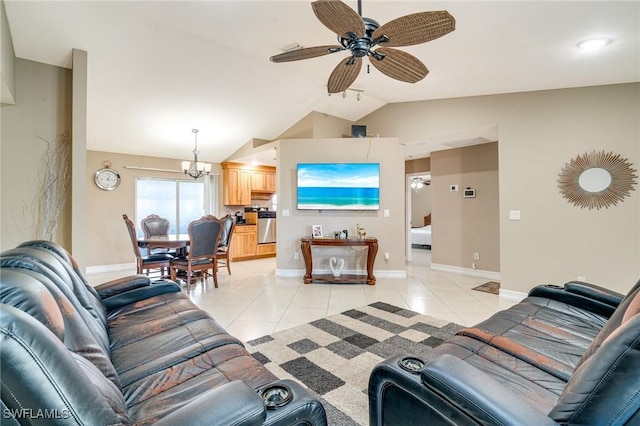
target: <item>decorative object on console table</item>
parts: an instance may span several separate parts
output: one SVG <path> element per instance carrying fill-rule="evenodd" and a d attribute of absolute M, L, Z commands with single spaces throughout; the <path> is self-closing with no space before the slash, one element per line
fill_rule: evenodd
<path fill-rule="evenodd" d="M 357 238 L 361 239 L 365 239 L 366 237 L 366 229 L 362 227 L 360 227 L 357 223 L 356 225 L 356 230 Z"/>
<path fill-rule="evenodd" d="M 335 258 L 337 257 L 332 257 L 329 262 L 333 277 L 336 278 L 340 277 L 341 274 L 344 268 L 345 262 L 343 258 L 337 259 Z"/>
<path fill-rule="evenodd" d="M 305 265 L 305 273 L 303 281 L 306 285 L 313 281 L 322 282 L 333 282 L 366 283 L 369 285 L 375 285 L 376 279 L 373 273 L 373 268 L 378 249 L 378 242 L 376 238 L 351 239 L 317 238 L 301 238 L 301 249 Z M 335 277 L 331 274 L 318 274 L 312 275 L 313 265 L 311 247 L 312 246 L 337 247 L 366 246 L 368 250 L 367 255 L 366 275 L 360 274 L 342 274 L 338 277 Z"/>
<path fill-rule="evenodd" d="M 312 228 L 312 237 L 316 238 L 319 237 L 323 237 L 322 225 L 313 225 Z"/>

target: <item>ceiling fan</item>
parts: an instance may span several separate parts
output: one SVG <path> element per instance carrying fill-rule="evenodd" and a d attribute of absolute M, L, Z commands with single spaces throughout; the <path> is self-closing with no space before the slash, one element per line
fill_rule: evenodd
<path fill-rule="evenodd" d="M 385 75 L 400 81 L 415 83 L 423 79 L 429 71 L 423 63 L 413 55 L 392 47 L 421 44 L 438 38 L 447 34 L 455 29 L 455 19 L 446 11 L 430 11 L 411 14 L 393 20 L 381 26 L 373 19 L 362 17 L 361 0 L 358 0 L 358 13 L 339 0 L 320 0 L 312 2 L 313 11 L 320 22 L 337 34 L 339 45 L 328 45 L 297 49 L 272 56 L 270 60 L 277 63 L 313 58 L 349 49 L 351 56 L 340 62 L 330 75 L 327 86 L 329 93 L 345 92 L 356 79 L 362 67 L 362 58 L 368 56 L 372 65 Z"/>

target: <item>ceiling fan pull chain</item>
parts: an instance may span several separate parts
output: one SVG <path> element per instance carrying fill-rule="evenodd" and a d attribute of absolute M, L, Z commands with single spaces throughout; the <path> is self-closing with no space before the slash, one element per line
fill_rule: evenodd
<path fill-rule="evenodd" d="M 371 73 L 370 72 L 370 64 L 367 64 L 367 74 Z"/>
<path fill-rule="evenodd" d="M 364 16 L 362 14 L 362 9 L 361 0 L 358 0 L 358 13 L 360 16 L 360 17 Z"/>

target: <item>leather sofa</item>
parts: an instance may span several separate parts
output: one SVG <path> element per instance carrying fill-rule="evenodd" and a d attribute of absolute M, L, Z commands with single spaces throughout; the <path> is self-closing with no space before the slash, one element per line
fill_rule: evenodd
<path fill-rule="evenodd" d="M 323 405 L 298 383 L 290 380 L 279 380 L 248 353 L 240 341 L 228 334 L 212 317 L 192 303 L 175 282 L 164 280 L 151 282 L 145 275 L 138 275 L 91 287 L 65 249 L 49 242 L 32 240 L 0 255 L 0 371 L 2 410 L 0 423 L 8 425 L 21 424 L 40 425 L 69 424 L 100 425 L 148 424 L 169 425 L 327 425 Z"/>
<path fill-rule="evenodd" d="M 465 328 L 439 346 L 419 357 L 409 354 L 400 354 L 382 362 L 371 372 L 368 392 L 371 425 L 577 425 L 640 425 L 640 301 L 640 280 L 626 296 L 587 283 L 570 282 L 562 286 L 546 285 L 535 287 L 523 301 L 472 327 Z"/>

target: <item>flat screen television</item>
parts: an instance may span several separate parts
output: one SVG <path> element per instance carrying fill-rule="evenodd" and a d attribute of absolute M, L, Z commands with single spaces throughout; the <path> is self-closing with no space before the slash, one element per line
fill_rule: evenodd
<path fill-rule="evenodd" d="M 302 210 L 379 210 L 380 163 L 298 163 L 297 168 L 297 209 Z"/>

